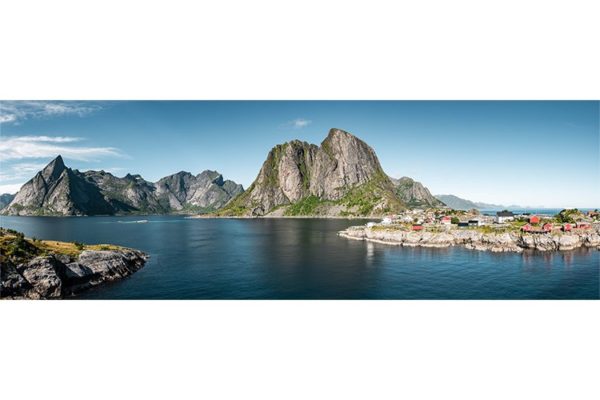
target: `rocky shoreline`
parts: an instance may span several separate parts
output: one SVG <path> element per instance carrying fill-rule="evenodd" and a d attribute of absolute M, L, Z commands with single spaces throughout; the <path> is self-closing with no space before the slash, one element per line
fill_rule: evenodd
<path fill-rule="evenodd" d="M 600 250 L 600 228 L 597 224 L 594 229 L 585 232 L 546 234 L 533 234 L 512 232 L 508 233 L 484 233 L 473 230 L 460 230 L 456 229 L 440 232 L 430 232 L 424 231 L 418 232 L 389 228 L 358 226 L 352 226 L 345 230 L 338 232 L 339 236 L 350 239 L 363 240 L 392 245 L 397 245 L 409 247 L 424 247 L 443 248 L 451 246 L 460 245 L 468 249 L 484 251 L 501 252 L 522 252 L 527 249 L 543 251 L 552 251 L 571 250 L 581 247 L 597 248 Z"/>
<path fill-rule="evenodd" d="M 0 298 L 15 299 L 58 299 L 72 296 L 90 288 L 126 277 L 143 267 L 148 258 L 147 255 L 137 250 L 123 248 L 118 250 L 85 250 L 75 257 L 63 254 L 53 254 L 45 256 L 39 256 L 23 263 L 15 264 L 9 260 L 2 261 L 1 275 Z"/>

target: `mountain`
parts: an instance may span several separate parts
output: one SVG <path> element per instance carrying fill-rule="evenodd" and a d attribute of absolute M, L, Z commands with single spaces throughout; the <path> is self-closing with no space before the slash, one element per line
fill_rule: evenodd
<path fill-rule="evenodd" d="M 419 207 L 423 208 L 436 207 L 442 207 L 446 204 L 432 195 L 429 190 L 420 183 L 408 177 L 403 177 L 399 179 L 395 179 L 390 177 L 390 179 L 396 188 L 396 192 L 400 199 L 410 207 Z"/>
<path fill-rule="evenodd" d="M 110 203 L 101 194 L 98 187 L 86 181 L 80 173 L 65 166 L 62 157 L 58 156 L 21 188 L 12 201 L 2 212 L 9 214 L 22 215 L 49 214 L 56 215 L 73 215 L 106 214 L 111 213 L 112 208 Z"/>
<path fill-rule="evenodd" d="M 127 174 L 123 179 L 104 171 L 88 171 L 82 172 L 66 167 L 60 154 L 22 187 L 7 207 L 3 210 L 3 214 L 16 215 L 103 215 L 126 214 L 161 214 L 180 211 L 201 212 L 212 211 L 223 206 L 235 196 L 243 191 L 242 186 L 230 181 L 224 181 L 222 176 L 215 171 L 205 171 L 196 176 L 186 172 L 181 172 L 164 178 L 155 183 L 146 181 L 139 175 Z"/>
<path fill-rule="evenodd" d="M 170 209 L 177 210 L 202 211 L 213 211 L 222 207 L 234 197 L 243 192 L 243 186 L 230 180 L 223 180 L 222 175 L 215 171 L 206 170 L 195 176 L 188 172 L 182 171 L 172 175 L 160 179 L 156 184 L 156 193 L 159 201 Z"/>
<path fill-rule="evenodd" d="M 408 205 L 399 198 L 396 187 L 384 172 L 374 151 L 366 143 L 349 133 L 339 129 L 331 129 L 328 135 L 319 146 L 296 140 L 275 146 L 269 153 L 255 180 L 249 188 L 216 214 L 221 215 L 254 216 L 300 215 L 309 216 L 374 216 L 405 209 Z"/>
<path fill-rule="evenodd" d="M 436 198 L 444 203 L 449 207 L 455 209 L 461 210 L 478 209 L 484 209 L 488 210 L 499 209 L 501 210 L 507 207 L 501 205 L 491 204 L 480 202 L 474 202 L 469 200 L 463 199 L 453 195 L 435 195 Z"/>
<path fill-rule="evenodd" d="M 15 195 L 13 194 L 6 193 L 0 195 L 0 210 L 1 210 L 5 207 L 14 199 Z"/>

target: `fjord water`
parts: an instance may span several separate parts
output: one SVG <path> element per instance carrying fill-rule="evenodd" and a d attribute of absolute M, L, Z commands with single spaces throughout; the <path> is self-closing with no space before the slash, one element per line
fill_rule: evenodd
<path fill-rule="evenodd" d="M 151 257 L 146 266 L 128 278 L 81 294 L 78 298 L 89 299 L 598 299 L 600 252 L 594 249 L 547 253 L 529 252 L 523 254 L 480 252 L 457 247 L 442 249 L 406 248 L 345 239 L 337 236 L 337 231 L 366 221 L 326 219 L 188 219 L 178 216 L 132 217 L 78 217 L 63 218 L 41 217 L 1 217 L 1 226 L 23 231 L 27 236 L 45 239 L 91 243 L 110 243 L 136 248 L 148 253 Z M 148 223 L 135 223 L 144 218 Z"/>

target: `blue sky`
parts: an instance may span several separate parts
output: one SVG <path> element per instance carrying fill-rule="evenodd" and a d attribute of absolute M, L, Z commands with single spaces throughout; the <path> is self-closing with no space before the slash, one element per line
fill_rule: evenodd
<path fill-rule="evenodd" d="M 145 179 L 152 181 L 181 170 L 198 173 L 206 169 L 219 170 L 225 177 L 248 186 L 256 176 L 269 150 L 276 144 L 295 139 L 320 144 L 331 127 L 344 129 L 364 140 L 375 149 L 385 171 L 392 177 L 409 176 L 422 182 L 435 194 L 453 194 L 476 201 L 550 207 L 600 207 L 600 151 L 599 102 L 503 101 L 255 101 L 133 101 L 123 102 L 1 101 L 0 106 L 0 192 L 14 192 L 57 154 L 62 154 L 68 166 L 82 170 L 103 169 L 122 177 L 128 172 L 141 174 Z"/>

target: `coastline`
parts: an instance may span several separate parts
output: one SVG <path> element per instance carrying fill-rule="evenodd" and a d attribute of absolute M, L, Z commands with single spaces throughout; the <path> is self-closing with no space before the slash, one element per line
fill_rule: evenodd
<path fill-rule="evenodd" d="M 481 251 L 504 252 L 515 252 L 519 253 L 529 249 L 543 251 L 565 251 L 583 247 L 600 249 L 600 225 L 596 224 L 594 228 L 589 231 L 565 234 L 545 234 L 511 233 L 483 233 L 472 230 L 450 230 L 443 232 L 413 232 L 390 228 L 376 229 L 364 226 L 353 226 L 338 232 L 338 236 L 353 240 L 360 240 L 389 245 L 412 247 L 444 248 L 452 246 L 462 246 L 468 249 Z"/>
<path fill-rule="evenodd" d="M 325 215 L 307 216 L 289 216 L 277 215 L 269 216 L 271 215 L 259 216 L 228 216 L 206 215 L 191 215 L 184 218 L 191 219 L 324 219 L 347 220 L 365 220 L 369 219 L 378 220 L 382 217 L 370 217 L 362 216 L 364 217 L 348 216 L 329 216 Z"/>

